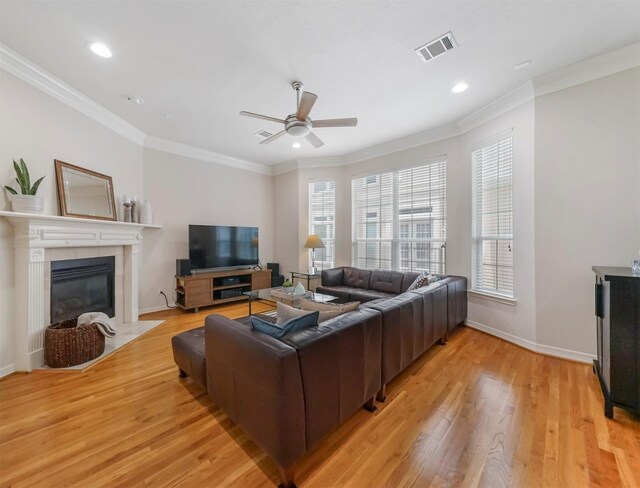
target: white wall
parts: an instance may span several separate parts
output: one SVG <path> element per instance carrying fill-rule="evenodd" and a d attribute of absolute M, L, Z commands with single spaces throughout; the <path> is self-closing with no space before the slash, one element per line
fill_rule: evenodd
<path fill-rule="evenodd" d="M 164 308 L 165 301 L 159 293 L 160 288 L 172 297 L 176 258 L 188 257 L 187 226 L 191 223 L 258 226 L 260 233 L 260 258 L 264 262 L 273 260 L 274 222 L 274 181 L 273 177 L 143 148 L 0 69 L 0 185 L 11 184 L 14 176 L 11 160 L 23 157 L 34 177 L 46 175 L 38 194 L 44 197 L 46 214 L 58 214 L 57 194 L 53 159 L 59 159 L 112 176 L 117 200 L 125 194 L 147 198 L 153 206 L 155 222 L 166 226 L 161 230 L 145 230 L 141 258 L 139 307 L 141 311 Z M 13 360 L 13 315 L 12 302 L 14 282 L 13 259 L 13 227 L 4 219 L 0 219 L 0 376 L 11 371 Z M 10 210 L 10 203 L 2 191 L 0 209 Z"/>
<path fill-rule="evenodd" d="M 339 168 L 302 169 L 276 177 L 280 182 L 290 178 L 289 187 L 297 179 L 301 211 L 298 218 L 275 224 L 286 227 L 288 236 L 294 235 L 298 225 L 298 249 L 302 246 L 308 227 L 308 180 L 335 177 L 337 186 L 336 265 L 351 264 L 351 178 L 419 163 L 446 153 L 448 163 L 447 224 L 447 273 L 471 276 L 471 149 L 476 143 L 512 127 L 514 136 L 514 283 L 515 305 L 508 305 L 477 296 L 469 296 L 469 322 L 473 325 L 529 347 L 550 353 L 585 359 L 595 353 L 595 332 L 593 314 L 593 265 L 629 266 L 640 250 L 640 69 L 636 68 L 536 98 L 462 135 Z M 296 251 L 298 269 L 305 269 L 307 256 Z M 280 235 L 276 239 L 276 249 L 280 246 Z"/>
<path fill-rule="evenodd" d="M 115 193 L 142 194 L 142 148 L 49 96 L 0 69 L 0 185 L 12 184 L 15 176 L 11 160 L 23 158 L 28 166 L 33 179 L 46 175 L 38 193 L 44 198 L 44 213 L 49 214 L 58 214 L 57 195 L 55 184 L 54 159 L 59 159 L 112 176 Z M 12 301 L 14 281 L 13 262 L 13 227 L 4 219 L 0 219 L 0 374 L 13 363 Z M 0 198 L 0 209 L 10 210 L 10 205 L 4 192 Z"/>
<path fill-rule="evenodd" d="M 351 178 L 419 163 L 446 153 L 448 163 L 447 228 L 447 273 L 471 276 L 471 146 L 510 127 L 514 129 L 515 281 L 516 305 L 506 305 L 475 296 L 469 299 L 469 320 L 492 329 L 496 333 L 526 342 L 590 354 L 595 350 L 592 310 L 592 264 L 628 266 L 640 248 L 640 69 L 636 68 L 537 98 L 462 135 L 342 167 L 300 169 L 272 177 L 142 148 L 11 75 L 0 70 L 0 184 L 13 181 L 12 158 L 25 158 L 34 176 L 47 175 L 39 193 L 45 200 L 45 213 L 58 214 L 53 159 L 60 159 L 113 176 L 116 197 L 126 193 L 147 197 L 154 208 L 155 222 L 165 225 L 164 230 L 146 230 L 142 256 L 140 309 L 160 309 L 165 303 L 158 291 L 172 292 L 175 258 L 187 257 L 187 227 L 189 223 L 252 225 L 260 227 L 260 260 L 281 262 L 282 273 L 306 269 L 309 252 L 302 247 L 308 233 L 308 181 L 327 178 L 336 180 L 336 266 L 351 263 Z M 0 376 L 12 365 L 13 228 L 0 218 Z M 10 208 L 3 192 L 0 208 Z"/>
<path fill-rule="evenodd" d="M 144 149 L 144 195 L 152 205 L 155 223 L 163 225 L 163 230 L 146 230 L 143 245 L 141 276 L 140 306 L 141 312 L 164 308 L 164 299 L 159 293 L 161 289 L 171 298 L 174 291 L 175 259 L 188 257 L 188 224 L 259 226 L 260 258 L 265 265 L 274 258 L 274 186 L 273 177 L 153 150 Z"/>
<path fill-rule="evenodd" d="M 516 214 L 514 244 L 516 304 L 508 305 L 477 297 L 469 297 L 469 320 L 496 330 L 503 334 L 514 335 L 533 342 L 536 336 L 533 187 L 534 135 L 534 102 L 529 102 L 463 135 L 405 150 L 342 167 L 332 167 L 295 170 L 276 177 L 276 188 L 298 186 L 300 212 L 297 216 L 286 214 L 286 219 L 276 214 L 276 228 L 281 229 L 276 235 L 277 254 L 286 245 L 288 251 L 278 254 L 285 265 L 303 271 L 308 265 L 308 254 L 302 247 L 308 233 L 308 183 L 313 180 L 333 178 L 336 182 L 336 265 L 351 265 L 351 180 L 355 177 L 423 163 L 445 154 L 447 161 L 447 236 L 446 273 L 471 277 L 471 149 L 474 144 L 508 129 L 514 129 L 514 205 Z M 283 197 L 284 192 L 276 191 L 276 208 L 283 206 L 290 193 Z M 297 249 L 291 245 L 292 239 L 297 234 Z"/>
<path fill-rule="evenodd" d="M 640 249 L 640 69 L 636 68 L 541 97 L 536 99 L 535 186 L 537 342 L 595 354 L 595 322 L 593 314 L 593 265 L 628 266 Z"/>
<path fill-rule="evenodd" d="M 482 297 L 469 295 L 469 321 L 491 329 L 532 342 L 536 340 L 535 268 L 534 195 L 534 123 L 536 116 L 534 102 L 530 101 L 503 115 L 482 125 L 461 137 L 461 150 L 464 160 L 463 169 L 466 186 L 460 188 L 460 192 L 465 195 L 467 212 L 460 232 L 468 259 L 463 259 L 466 276 L 471 277 L 471 251 L 472 247 L 471 234 L 471 150 L 476 144 L 509 128 L 513 128 L 513 175 L 514 231 L 513 257 L 514 261 L 514 292 L 515 304 L 506 304 L 492 301 Z"/>

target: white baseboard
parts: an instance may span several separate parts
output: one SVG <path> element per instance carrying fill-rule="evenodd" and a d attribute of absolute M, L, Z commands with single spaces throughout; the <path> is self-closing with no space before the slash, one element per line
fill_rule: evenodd
<path fill-rule="evenodd" d="M 560 358 L 582 363 L 591 364 L 596 357 L 590 354 L 536 343 L 488 326 L 466 319 L 465 323 L 470 327 L 500 338 L 534 352 L 546 355 Z"/>
<path fill-rule="evenodd" d="M 169 308 L 163 305 L 164 306 L 157 306 L 145 308 L 138 311 L 139 315 L 155 312 L 162 311 L 170 309 Z"/>
<path fill-rule="evenodd" d="M 0 378 L 6 376 L 15 372 L 15 365 L 16 364 L 12 363 L 8 365 L 1 368 L 0 369 Z"/>

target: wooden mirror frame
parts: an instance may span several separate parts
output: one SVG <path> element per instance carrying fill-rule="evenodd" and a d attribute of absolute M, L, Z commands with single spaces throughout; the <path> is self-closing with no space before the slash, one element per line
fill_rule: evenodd
<path fill-rule="evenodd" d="M 113 221 L 117 221 L 117 216 L 115 200 L 114 196 L 112 179 L 110 176 L 55 159 L 55 168 L 60 212 L 62 216 L 90 219 Z M 70 212 L 66 205 L 66 197 L 63 173 L 63 168 L 67 168 L 101 178 L 107 182 L 109 189 L 109 197 L 111 201 L 111 205 L 113 217 L 108 217 L 78 214 Z"/>

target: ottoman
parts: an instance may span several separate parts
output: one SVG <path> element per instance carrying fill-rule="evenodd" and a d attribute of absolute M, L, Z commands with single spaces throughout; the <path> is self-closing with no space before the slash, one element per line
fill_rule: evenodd
<path fill-rule="evenodd" d="M 206 391 L 207 390 L 204 333 L 204 327 L 201 327 L 183 332 L 177 335 L 172 338 L 172 345 L 174 361 L 179 366 L 179 377 L 184 378 L 188 376 L 201 387 Z"/>

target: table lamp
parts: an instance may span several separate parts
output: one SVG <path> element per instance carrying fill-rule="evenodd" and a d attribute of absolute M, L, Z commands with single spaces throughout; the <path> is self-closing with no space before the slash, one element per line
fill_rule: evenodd
<path fill-rule="evenodd" d="M 325 246 L 321 239 L 318 235 L 310 235 L 307 240 L 304 247 L 312 250 L 312 265 L 308 270 L 310 274 L 314 275 L 317 273 L 317 269 L 315 266 L 315 248 L 325 248 Z"/>

